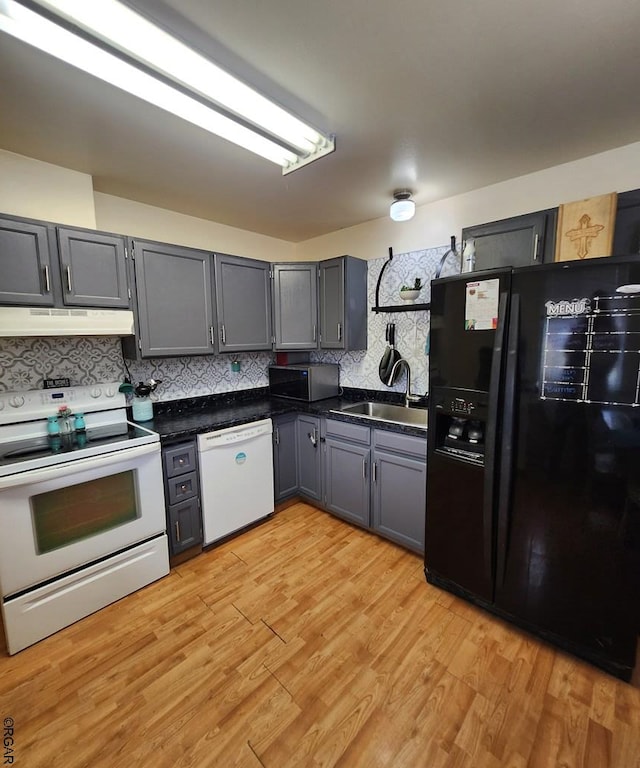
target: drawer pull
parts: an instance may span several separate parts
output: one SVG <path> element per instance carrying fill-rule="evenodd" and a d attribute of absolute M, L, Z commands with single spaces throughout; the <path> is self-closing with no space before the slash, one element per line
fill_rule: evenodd
<path fill-rule="evenodd" d="M 176 539 L 179 543 L 181 540 L 179 522 L 180 521 L 176 521 L 175 524 Z"/>

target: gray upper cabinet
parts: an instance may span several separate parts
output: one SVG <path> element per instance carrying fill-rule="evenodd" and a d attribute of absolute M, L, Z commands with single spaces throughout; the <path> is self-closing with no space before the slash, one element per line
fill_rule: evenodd
<path fill-rule="evenodd" d="M 466 228 L 462 229 L 462 238 L 463 242 L 473 239 L 475 248 L 474 271 L 502 267 L 512 267 L 525 266 L 554 260 L 557 217 L 557 209 L 548 210 Z"/>
<path fill-rule="evenodd" d="M 288 263 L 286 264 L 274 264 L 272 268 L 273 282 L 272 300 L 273 304 L 273 328 L 275 340 L 275 350 L 304 350 L 317 348 L 318 326 L 317 306 L 318 284 L 318 268 L 316 263 Z"/>
<path fill-rule="evenodd" d="M 64 305 L 91 307 L 120 308 L 128 308 L 130 304 L 127 277 L 125 238 L 121 236 L 87 230 L 73 229 L 58 227 L 57 232 Z"/>
<path fill-rule="evenodd" d="M 132 244 L 132 253 L 135 271 L 137 306 L 137 341 L 139 356 L 154 357 L 210 354 L 214 353 L 211 254 L 203 251 L 159 243 L 135 240 Z M 124 356 L 137 357 L 129 339 L 123 339 Z"/>
<path fill-rule="evenodd" d="M 270 263 L 262 261 L 216 253 L 214 259 L 216 308 L 217 314 L 217 348 L 219 352 L 272 350 Z"/>
<path fill-rule="evenodd" d="M 350 256 L 343 256 L 318 263 L 319 265 L 320 349 L 356 350 L 367 348 L 367 262 Z"/>
<path fill-rule="evenodd" d="M 617 207 L 612 254 L 617 255 L 640 254 L 640 188 L 618 194 L 617 201 Z"/>
<path fill-rule="evenodd" d="M 84 229 L 57 227 L 53 224 L 14 217 L 1 217 L 0 222 L 0 266 L 2 273 L 0 284 L 0 303 L 34 306 L 109 308 L 128 308 L 131 302 L 128 285 L 125 238 L 121 236 Z"/>
<path fill-rule="evenodd" d="M 297 420 L 297 459 L 299 492 L 306 497 L 313 499 L 320 500 L 321 496 L 321 459 L 320 436 L 320 417 L 303 414 L 299 414 Z"/>
<path fill-rule="evenodd" d="M 0 225 L 0 303 L 34 306 L 54 306 L 52 255 L 50 244 L 50 229 L 46 224 L 24 220 L 1 217 Z"/>

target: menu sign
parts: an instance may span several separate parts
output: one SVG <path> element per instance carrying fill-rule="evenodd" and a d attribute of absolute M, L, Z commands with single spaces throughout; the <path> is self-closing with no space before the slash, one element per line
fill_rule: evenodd
<path fill-rule="evenodd" d="M 542 399 L 636 406 L 640 405 L 640 297 L 636 295 L 618 295 L 607 297 L 584 298 L 546 303 L 546 315 L 543 356 Z"/>

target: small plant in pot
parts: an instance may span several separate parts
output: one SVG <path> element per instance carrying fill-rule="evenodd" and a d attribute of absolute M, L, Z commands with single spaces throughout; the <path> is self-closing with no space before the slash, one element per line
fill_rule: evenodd
<path fill-rule="evenodd" d="M 411 301 L 415 300 L 418 296 L 423 286 L 422 278 L 416 277 L 412 285 L 407 285 L 403 284 L 400 289 L 400 295 L 401 299 L 407 301 Z"/>

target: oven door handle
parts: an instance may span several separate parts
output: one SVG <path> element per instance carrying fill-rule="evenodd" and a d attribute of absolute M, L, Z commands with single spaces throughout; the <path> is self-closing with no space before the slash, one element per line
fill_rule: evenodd
<path fill-rule="evenodd" d="M 30 470 L 0 478 L 0 490 L 53 480 L 63 476 L 68 476 L 85 471 L 106 467 L 110 465 L 132 460 L 155 452 L 160 453 L 160 442 L 156 442 L 132 448 L 128 448 L 112 452 L 106 455 L 102 455 L 75 460 L 40 469 Z"/>

